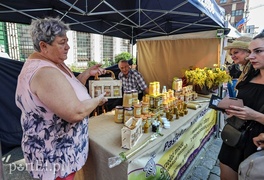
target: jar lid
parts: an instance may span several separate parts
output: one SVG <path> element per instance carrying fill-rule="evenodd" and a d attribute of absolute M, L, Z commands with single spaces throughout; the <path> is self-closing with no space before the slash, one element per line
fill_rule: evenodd
<path fill-rule="evenodd" d="M 130 91 L 133 93 L 137 93 L 138 91 L 134 89 Z"/>
<path fill-rule="evenodd" d="M 133 92 L 131 91 L 124 91 L 124 94 L 131 94 Z"/>
<path fill-rule="evenodd" d="M 117 106 L 114 108 L 119 109 L 123 109 L 123 106 Z"/>
<path fill-rule="evenodd" d="M 133 107 L 126 107 L 125 110 L 130 111 L 134 110 L 133 109 Z"/>

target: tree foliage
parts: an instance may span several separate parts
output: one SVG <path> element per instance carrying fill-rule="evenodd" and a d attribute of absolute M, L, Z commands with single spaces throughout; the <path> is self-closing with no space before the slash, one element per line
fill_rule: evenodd
<path fill-rule="evenodd" d="M 125 59 L 123 60 L 128 60 L 132 58 L 132 55 L 128 52 L 123 52 L 115 56 L 115 63 L 117 64 L 119 61 Z"/>

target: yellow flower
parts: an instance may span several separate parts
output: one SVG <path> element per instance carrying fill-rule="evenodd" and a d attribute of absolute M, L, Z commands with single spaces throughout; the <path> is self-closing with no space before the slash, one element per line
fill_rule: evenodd
<path fill-rule="evenodd" d="M 220 86 L 218 85 L 221 85 L 226 82 L 231 82 L 231 78 L 229 74 L 227 72 L 226 74 L 225 68 L 222 68 L 222 69 L 215 65 L 214 64 L 214 68 L 210 68 L 206 67 L 202 69 L 198 68 L 197 68 L 194 70 L 189 70 L 185 71 L 185 76 L 187 80 L 187 82 L 191 83 L 195 85 L 199 85 L 202 89 L 203 86 L 207 86 L 209 89 Z"/>

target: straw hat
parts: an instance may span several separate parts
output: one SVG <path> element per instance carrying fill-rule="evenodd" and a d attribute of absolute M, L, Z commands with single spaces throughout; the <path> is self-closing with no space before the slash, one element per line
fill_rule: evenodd
<path fill-rule="evenodd" d="M 224 50 L 229 50 L 234 48 L 239 49 L 249 50 L 248 49 L 249 43 L 251 42 L 252 38 L 244 36 L 243 36 L 241 37 L 240 37 L 235 40 L 231 43 L 229 43 L 225 48 L 224 46 Z"/>

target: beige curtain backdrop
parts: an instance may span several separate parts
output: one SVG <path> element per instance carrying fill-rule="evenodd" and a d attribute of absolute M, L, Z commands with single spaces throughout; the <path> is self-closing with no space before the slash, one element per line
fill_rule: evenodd
<path fill-rule="evenodd" d="M 213 64 L 218 64 L 220 60 L 220 39 L 215 38 L 199 39 L 187 39 L 165 40 L 143 40 L 137 42 L 137 49 L 138 71 L 142 74 L 144 78 L 147 83 L 155 81 L 159 81 L 161 88 L 165 85 L 169 89 L 171 88 L 172 84 L 173 77 L 183 77 L 185 70 L 192 66 L 203 68 L 204 67 L 213 67 Z"/>

